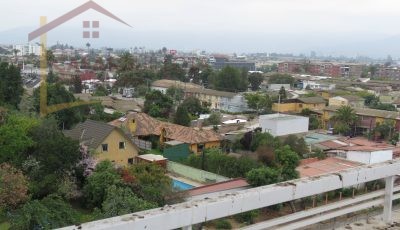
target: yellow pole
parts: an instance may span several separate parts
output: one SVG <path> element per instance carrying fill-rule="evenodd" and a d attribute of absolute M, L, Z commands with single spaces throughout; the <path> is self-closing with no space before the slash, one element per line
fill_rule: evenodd
<path fill-rule="evenodd" d="M 40 75 L 41 79 L 40 90 L 40 116 L 44 118 L 47 114 L 47 82 L 46 84 L 47 78 L 47 67 L 48 69 L 47 60 L 47 33 L 45 33 L 40 36 L 41 47 L 40 68 Z M 47 17 L 45 16 L 41 16 L 40 19 L 40 26 L 42 26 L 46 25 L 47 21 Z"/>

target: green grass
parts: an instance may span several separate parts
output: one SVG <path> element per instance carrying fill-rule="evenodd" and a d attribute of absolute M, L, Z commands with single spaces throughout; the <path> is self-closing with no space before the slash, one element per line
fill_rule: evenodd
<path fill-rule="evenodd" d="M 151 149 L 153 150 L 149 150 L 145 151 L 145 154 L 152 154 L 159 155 L 163 155 L 163 152 L 161 150 L 157 149 Z"/>
<path fill-rule="evenodd" d="M 1 223 L 0 224 L 0 230 L 8 230 L 10 227 L 11 226 L 9 222 L 3 222 Z"/>

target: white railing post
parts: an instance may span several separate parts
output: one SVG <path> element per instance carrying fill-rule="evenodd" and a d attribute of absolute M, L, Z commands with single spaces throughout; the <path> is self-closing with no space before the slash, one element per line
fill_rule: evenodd
<path fill-rule="evenodd" d="M 392 206 L 393 194 L 394 176 L 390 176 L 390 177 L 385 178 L 385 191 L 384 204 L 383 217 L 383 221 L 387 223 L 391 223 L 392 221 Z"/>

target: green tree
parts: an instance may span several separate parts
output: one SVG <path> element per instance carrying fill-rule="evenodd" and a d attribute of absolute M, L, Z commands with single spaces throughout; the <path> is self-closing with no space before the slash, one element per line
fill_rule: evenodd
<path fill-rule="evenodd" d="M 0 65 L 0 105 L 9 105 L 17 109 L 24 91 L 22 82 L 22 78 L 20 73 L 20 69 L 16 66 L 3 62 Z"/>
<path fill-rule="evenodd" d="M 208 85 L 209 87 L 209 83 L 212 77 L 211 76 L 215 74 L 215 73 L 212 68 L 208 65 L 202 65 L 200 69 L 200 77 L 199 75 L 202 84 L 207 87 Z"/>
<path fill-rule="evenodd" d="M 281 176 L 283 181 L 295 179 L 299 176 L 297 170 L 296 172 L 296 168 L 299 164 L 300 160 L 298 154 L 293 151 L 292 151 L 290 147 L 286 145 L 282 147 L 275 150 L 276 161 L 279 169 L 280 167 L 281 169 Z"/>
<path fill-rule="evenodd" d="M 34 196 L 35 197 L 43 197 L 51 193 L 56 192 L 61 178 L 68 173 L 71 173 L 80 160 L 81 156 L 80 147 L 78 141 L 72 140 L 64 136 L 62 132 L 58 129 L 56 121 L 53 119 L 46 119 L 38 126 L 32 129 L 30 135 L 35 143 L 34 147 L 29 152 L 30 157 L 39 162 L 39 169 L 35 172 L 28 172 L 31 184 L 30 189 Z"/>
<path fill-rule="evenodd" d="M 165 95 L 159 91 L 155 90 L 148 93 L 145 97 L 144 107 L 143 111 L 153 117 L 168 118 L 169 118 L 169 116 L 173 110 L 173 102 L 171 98 L 169 96 Z"/>
<path fill-rule="evenodd" d="M 264 78 L 261 73 L 251 73 L 249 76 L 249 80 L 248 80 L 251 86 L 251 88 L 254 92 L 255 91 L 259 90 L 259 88 L 264 79 Z"/>
<path fill-rule="evenodd" d="M 69 108 L 56 112 L 52 114 L 57 120 L 60 128 L 69 129 L 74 125 L 80 122 L 84 119 L 84 112 L 83 107 L 76 107 L 72 108 Z M 58 104 L 75 102 L 77 101 L 73 94 L 67 91 L 63 85 L 59 84 L 48 84 L 47 87 L 47 97 L 48 105 L 54 105 Z M 40 111 L 40 87 L 34 91 L 34 107 L 37 113 Z"/>
<path fill-rule="evenodd" d="M 142 198 L 149 202 L 156 203 L 160 206 L 165 205 L 172 196 L 174 192 L 171 178 L 166 175 L 165 169 L 155 164 L 149 164 L 144 163 L 130 166 L 128 169 L 129 174 L 135 179 L 131 185 L 136 194 L 137 194 Z"/>
<path fill-rule="evenodd" d="M 309 130 L 315 130 L 320 128 L 321 126 L 321 122 L 317 115 L 313 114 L 311 110 L 307 108 L 305 109 L 303 109 L 300 114 L 303 116 L 308 117 L 309 119 Z"/>
<path fill-rule="evenodd" d="M 0 165 L 0 210 L 4 209 L 8 210 L 17 208 L 21 204 L 25 203 L 29 199 L 28 192 L 28 183 L 27 178 L 23 175 L 21 171 L 15 168 L 8 164 L 4 163 Z"/>
<path fill-rule="evenodd" d="M 53 71 L 49 71 L 47 78 L 47 83 L 52 84 L 56 83 L 58 80 L 58 76 L 56 74 L 55 75 Z"/>
<path fill-rule="evenodd" d="M 369 107 L 374 106 L 375 106 L 380 103 L 380 101 L 379 97 L 376 96 L 372 94 L 369 94 L 364 97 L 364 100 L 365 98 L 364 104 Z"/>
<path fill-rule="evenodd" d="M 178 87 L 173 86 L 169 88 L 168 88 L 166 92 L 166 96 L 167 95 L 172 98 L 175 102 L 180 102 L 184 97 L 184 93 L 183 89 L 182 89 Z"/>
<path fill-rule="evenodd" d="M 177 109 L 174 120 L 174 123 L 179 125 L 186 126 L 190 126 L 191 119 L 188 111 L 186 106 L 182 105 L 179 105 Z"/>
<path fill-rule="evenodd" d="M 299 138 L 295 135 L 288 135 L 283 142 L 283 145 L 288 145 L 294 152 L 298 153 L 301 157 L 305 154 L 309 153 L 309 149 L 308 149 L 307 145 L 302 137 Z"/>
<path fill-rule="evenodd" d="M 132 71 L 136 69 L 137 68 L 135 59 L 133 57 L 129 52 L 124 52 L 121 56 L 119 61 L 118 64 L 118 72 L 120 73 Z"/>
<path fill-rule="evenodd" d="M 109 92 L 108 91 L 104 86 L 100 85 L 96 88 L 96 89 L 93 95 L 94 96 L 107 96 Z"/>
<path fill-rule="evenodd" d="M 248 93 L 250 94 L 245 94 L 245 98 L 247 102 L 248 107 L 257 111 L 258 114 L 260 114 L 264 112 L 270 112 L 272 108 L 272 101 L 270 97 L 266 94 L 260 93 Z"/>
<path fill-rule="evenodd" d="M 123 215 L 140 211 L 155 208 L 157 207 L 157 204 L 149 202 L 140 198 L 132 192 L 131 188 L 123 187 L 118 187 L 112 184 L 107 190 L 105 199 L 102 204 L 102 211 L 104 218 L 108 218 L 116 216 Z"/>
<path fill-rule="evenodd" d="M 11 221 L 11 229 L 51 229 L 64 227 L 70 225 L 76 224 L 78 220 L 78 216 L 75 210 L 67 203 L 57 196 L 52 195 L 40 200 L 34 200 L 27 203 L 12 216 Z"/>
<path fill-rule="evenodd" d="M 80 94 L 81 92 L 82 94 L 83 87 L 82 82 L 80 76 L 76 75 L 77 76 L 74 76 L 72 81 L 74 93 Z"/>
<path fill-rule="evenodd" d="M 261 168 L 257 168 L 253 169 L 246 174 L 246 178 L 249 184 L 255 187 L 272 184 L 280 182 L 280 174 L 281 174 L 280 170 L 274 168 L 266 167 L 259 167 Z"/>
<path fill-rule="evenodd" d="M 196 117 L 203 113 L 207 113 L 209 112 L 208 108 L 203 107 L 199 99 L 198 99 L 194 97 L 188 97 L 182 102 L 181 106 L 184 106 L 192 116 L 196 116 Z"/>
<path fill-rule="evenodd" d="M 193 83 L 198 84 L 200 83 L 200 71 L 199 67 L 195 66 L 191 66 L 188 72 L 189 79 L 190 79 L 192 83 L 193 81 Z"/>
<path fill-rule="evenodd" d="M 120 112 L 116 111 L 112 114 L 111 114 L 104 112 L 104 106 L 99 103 L 97 103 L 92 105 L 91 104 L 90 109 L 91 113 L 88 115 L 88 119 L 98 121 L 109 122 L 117 119 L 123 116 L 124 116 L 124 114 Z"/>
<path fill-rule="evenodd" d="M 258 147 L 263 146 L 269 146 L 273 148 L 274 149 L 278 148 L 281 144 L 279 138 L 275 137 L 274 138 L 271 134 L 267 133 L 256 132 L 253 136 L 253 138 L 251 141 L 251 143 L 250 150 L 254 152 L 255 151 L 256 151 Z"/>
<path fill-rule="evenodd" d="M 4 124 L 0 125 L 0 164 L 5 162 L 20 166 L 26 158 L 26 153 L 29 148 L 34 146 L 35 142 L 28 134 L 35 127 L 40 124 L 37 119 L 25 116 L 18 114 L 10 114 L 6 116 Z"/>
<path fill-rule="evenodd" d="M 287 98 L 287 96 L 285 88 L 282 86 L 280 89 L 278 94 L 279 94 L 281 100 L 283 100 Z"/>
<path fill-rule="evenodd" d="M 222 175 L 228 177 L 234 178 L 241 177 L 245 177 L 246 173 L 252 169 L 260 167 L 261 165 L 260 163 L 248 157 L 243 157 L 237 158 L 224 154 L 221 150 L 217 149 L 208 149 L 204 151 L 204 156 L 192 155 L 189 157 L 186 163 L 192 167 L 201 168 L 204 164 L 204 170 Z"/>
<path fill-rule="evenodd" d="M 390 120 L 386 120 L 382 123 L 377 123 L 376 127 L 372 130 L 372 132 L 376 138 L 388 140 L 392 138 L 395 131 L 395 122 Z"/>
<path fill-rule="evenodd" d="M 397 108 L 392 104 L 387 104 L 379 103 L 379 104 L 372 106 L 369 108 L 381 110 L 392 111 L 397 111 Z"/>
<path fill-rule="evenodd" d="M 114 185 L 118 185 L 122 183 L 121 177 L 120 176 L 110 161 L 103 161 L 98 164 L 95 169 L 92 175 L 87 178 L 87 182 L 83 188 L 83 192 L 85 199 L 86 205 L 91 208 L 96 207 L 101 207 L 102 203 L 105 201 L 107 193 L 107 189 Z"/>
<path fill-rule="evenodd" d="M 247 90 L 248 85 L 248 81 L 247 76 L 245 78 L 242 74 L 241 70 L 230 66 L 227 66 L 217 73 L 215 85 L 216 89 L 219 90 L 231 92 L 242 92 Z"/>
<path fill-rule="evenodd" d="M 185 82 L 185 81 L 187 81 L 185 74 L 186 75 L 185 71 L 180 65 L 175 63 L 172 63 L 166 62 L 160 70 L 158 74 L 161 79 L 177 80 Z"/>
<path fill-rule="evenodd" d="M 285 74 L 274 74 L 270 76 L 268 82 L 270 84 L 288 84 L 293 85 L 295 81 L 295 80 L 292 76 Z"/>
<path fill-rule="evenodd" d="M 207 119 L 208 123 L 215 126 L 221 124 L 222 116 L 223 115 L 219 112 L 213 112 L 209 115 L 211 116 Z"/>
<path fill-rule="evenodd" d="M 358 119 L 358 118 L 354 110 L 349 106 L 342 106 L 336 111 L 334 116 L 330 119 L 334 122 L 334 130 L 339 133 L 342 134 L 348 134 L 351 130 L 351 128 L 355 126 Z"/>

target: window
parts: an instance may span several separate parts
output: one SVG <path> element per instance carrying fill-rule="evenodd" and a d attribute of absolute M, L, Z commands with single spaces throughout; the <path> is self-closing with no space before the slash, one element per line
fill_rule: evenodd
<path fill-rule="evenodd" d="M 132 165 L 134 163 L 134 159 L 133 158 L 129 158 L 128 160 L 128 164 Z"/>
<path fill-rule="evenodd" d="M 119 142 L 119 149 L 125 149 L 125 142 Z"/>
<path fill-rule="evenodd" d="M 197 149 L 198 152 L 202 152 L 203 151 L 205 146 L 203 145 L 205 144 L 198 144 Z"/>
<path fill-rule="evenodd" d="M 102 151 L 104 152 L 108 152 L 108 144 L 102 144 Z"/>

